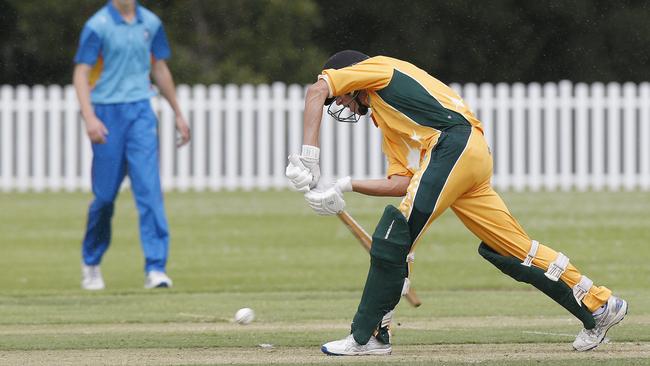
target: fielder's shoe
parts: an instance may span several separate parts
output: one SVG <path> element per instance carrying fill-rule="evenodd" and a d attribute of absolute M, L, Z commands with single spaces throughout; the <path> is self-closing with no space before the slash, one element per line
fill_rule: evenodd
<path fill-rule="evenodd" d="M 612 295 L 610 297 L 605 305 L 605 310 L 601 313 L 594 316 L 596 326 L 591 330 L 582 329 L 573 343 L 573 348 L 578 351 L 587 351 L 595 348 L 604 341 L 607 331 L 612 327 L 622 321 L 628 310 L 628 306 L 626 301 Z"/>
<path fill-rule="evenodd" d="M 106 287 L 103 279 L 99 265 L 87 265 L 82 263 L 82 278 L 81 285 L 82 289 L 89 290 L 102 290 Z"/>
<path fill-rule="evenodd" d="M 155 271 L 148 272 L 146 277 L 144 286 L 146 289 L 161 288 L 167 288 L 172 287 L 172 280 L 163 272 Z"/>
<path fill-rule="evenodd" d="M 375 337 L 371 337 L 368 343 L 364 345 L 361 345 L 356 342 L 351 333 L 350 335 L 343 339 L 327 343 L 321 346 L 321 350 L 324 354 L 339 356 L 377 355 L 387 355 L 391 354 L 392 350 L 391 344 L 385 344 L 381 342 Z"/>

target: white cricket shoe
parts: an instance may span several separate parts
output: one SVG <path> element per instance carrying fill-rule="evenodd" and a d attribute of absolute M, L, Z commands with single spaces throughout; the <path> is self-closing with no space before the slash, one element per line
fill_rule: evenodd
<path fill-rule="evenodd" d="M 375 355 L 390 355 L 392 351 L 391 344 L 385 344 L 379 341 L 376 337 L 372 336 L 367 344 L 361 345 L 356 342 L 352 334 L 343 339 L 327 343 L 321 346 L 321 351 L 327 355 L 344 356 Z"/>
<path fill-rule="evenodd" d="M 172 281 L 164 272 L 156 271 L 151 271 L 147 273 L 144 286 L 146 289 L 161 288 L 167 288 L 172 287 Z"/>
<path fill-rule="evenodd" d="M 580 332 L 573 343 L 573 348 L 578 351 L 587 351 L 595 348 L 604 341 L 606 334 L 609 329 L 623 320 L 628 310 L 628 306 L 626 301 L 611 295 L 607 302 L 605 310 L 601 314 L 594 316 L 596 324 L 594 328 L 589 330 L 583 328 Z"/>
<path fill-rule="evenodd" d="M 82 262 L 82 278 L 81 285 L 82 289 L 94 291 L 98 290 L 102 290 L 106 287 L 103 279 L 99 265 L 87 265 Z"/>

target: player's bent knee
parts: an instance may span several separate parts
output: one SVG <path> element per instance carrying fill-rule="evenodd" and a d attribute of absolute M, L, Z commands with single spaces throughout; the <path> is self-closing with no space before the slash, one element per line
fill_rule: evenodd
<path fill-rule="evenodd" d="M 392 205 L 388 205 L 385 210 L 373 234 L 373 240 L 370 254 L 373 260 L 380 263 L 396 265 L 401 267 L 405 266 L 411 245 L 410 233 L 408 223 L 406 219 L 400 211 Z"/>

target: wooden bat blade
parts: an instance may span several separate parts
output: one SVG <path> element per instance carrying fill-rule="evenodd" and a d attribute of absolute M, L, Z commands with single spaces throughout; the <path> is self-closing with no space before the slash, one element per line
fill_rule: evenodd
<path fill-rule="evenodd" d="M 363 229 L 349 213 L 345 211 L 342 211 L 337 214 L 339 218 L 348 228 L 351 232 L 359 241 L 364 248 L 369 252 L 371 248 L 372 240 L 371 236 Z"/>
<path fill-rule="evenodd" d="M 340 211 L 337 215 L 342 222 L 346 225 L 351 232 L 358 240 L 365 249 L 369 252 L 371 248 L 372 242 L 372 237 L 365 231 L 361 225 L 357 223 L 355 219 L 346 211 Z M 409 303 L 414 307 L 418 307 L 421 305 L 421 301 L 417 296 L 414 289 L 411 287 L 408 292 L 404 295 Z"/>
<path fill-rule="evenodd" d="M 418 296 L 417 295 L 414 288 L 410 288 L 408 292 L 404 295 L 409 303 L 414 307 L 419 307 L 422 303 Z"/>

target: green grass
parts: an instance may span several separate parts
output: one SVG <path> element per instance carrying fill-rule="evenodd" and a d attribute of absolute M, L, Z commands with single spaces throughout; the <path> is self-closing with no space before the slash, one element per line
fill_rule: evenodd
<path fill-rule="evenodd" d="M 311 212 L 297 192 L 170 193 L 165 197 L 172 238 L 168 271 L 175 284 L 171 290 L 144 291 L 143 261 L 138 239 L 137 214 L 129 192 L 124 192 L 117 203 L 112 246 L 101 264 L 108 290 L 90 294 L 79 289 L 80 245 L 90 195 L 78 193 L 36 194 L 0 194 L 0 364 L 29 360 L 58 350 L 74 364 L 76 351 L 84 363 L 103 352 L 118 351 L 99 359 L 104 363 L 120 363 L 116 356 L 146 357 L 148 350 L 171 350 L 180 355 L 169 359 L 148 358 L 140 364 L 283 363 L 330 364 L 343 361 L 319 356 L 318 347 L 322 342 L 344 336 L 355 311 L 368 268 L 368 256 L 336 217 L 320 217 Z M 378 362 L 413 364 L 480 362 L 483 366 L 528 363 L 539 365 L 568 363 L 579 365 L 603 362 L 616 365 L 642 364 L 650 354 L 650 266 L 646 265 L 650 254 L 650 194 L 639 192 L 614 193 L 512 193 L 503 195 L 513 213 L 532 237 L 568 255 L 573 263 L 598 284 L 605 285 L 630 301 L 630 315 L 610 335 L 614 343 L 601 347 L 615 352 L 593 352 L 584 356 L 567 351 L 580 324 L 539 292 L 503 276 L 477 254 L 478 240 L 449 212 L 436 221 L 418 246 L 413 282 L 424 303 L 418 310 L 401 303 L 396 318 L 394 355 L 389 358 L 354 361 L 372 365 Z M 385 205 L 399 201 L 349 195 L 348 210 L 371 232 Z M 467 357 L 473 346 L 511 344 L 513 349 L 530 344 L 531 350 L 546 344 L 559 352 L 527 356 L 527 350 L 510 355 Z M 258 319 L 248 328 L 229 323 L 236 309 L 246 306 L 256 309 Z M 208 352 L 215 350 L 253 356 L 220 360 Z M 455 358 L 445 359 L 447 347 L 469 347 Z M 256 345 L 271 342 L 277 352 L 267 355 Z M 628 348 L 616 353 L 618 344 Z"/>

